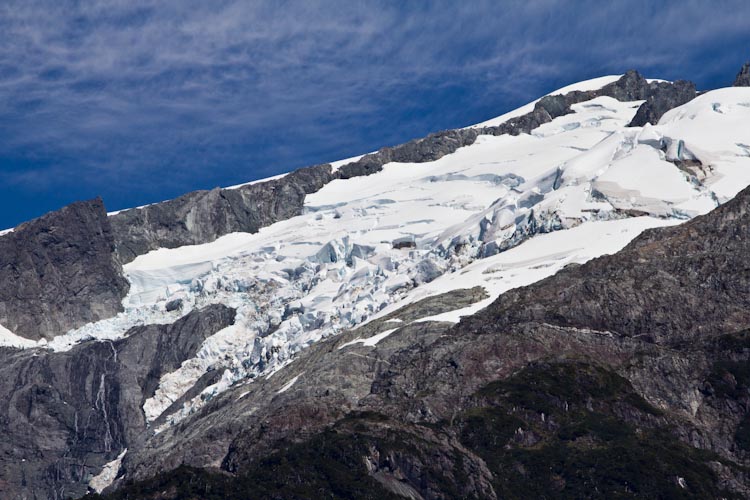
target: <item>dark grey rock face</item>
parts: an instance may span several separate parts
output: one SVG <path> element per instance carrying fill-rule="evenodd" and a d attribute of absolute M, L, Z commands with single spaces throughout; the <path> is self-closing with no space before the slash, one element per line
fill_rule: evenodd
<path fill-rule="evenodd" d="M 405 324 L 419 318 L 463 307 L 486 298 L 484 289 L 474 288 L 428 298 L 405 307 L 381 319 L 327 342 L 312 345 L 299 360 L 269 379 L 270 384 L 255 382 L 242 387 L 241 392 L 248 394 L 237 402 L 238 393 L 232 391 L 222 394 L 207 404 L 206 412 L 191 418 L 186 423 L 168 429 L 151 439 L 146 447 L 130 448 L 123 464 L 123 471 L 127 470 L 130 478 L 149 477 L 159 470 L 171 470 L 182 463 L 199 466 L 222 460 L 235 440 L 237 445 L 227 462 L 227 467 L 240 467 L 244 458 L 268 451 L 276 440 L 285 437 L 291 429 L 318 430 L 357 406 L 355 402 L 369 393 L 373 374 L 387 368 L 387 362 L 394 353 L 408 346 L 426 346 L 443 334 L 450 324 L 415 323 L 378 342 L 376 349 L 355 346 L 337 349 L 354 338 L 365 338 L 401 325 L 387 320 L 400 319 Z M 300 373 L 300 379 L 287 391 L 278 395 L 279 389 Z M 263 434 L 262 439 L 256 439 L 259 433 Z M 206 433 L 214 437 L 204 439 Z"/>
<path fill-rule="evenodd" d="M 183 306 L 183 300 L 181 299 L 175 299 L 170 301 L 165 304 L 165 309 L 168 313 L 169 312 L 175 311 L 181 309 Z"/>
<path fill-rule="evenodd" d="M 648 100 L 640 108 L 631 126 L 635 126 L 645 118 L 656 123 L 663 113 L 696 97 L 695 86 L 691 82 L 679 81 L 674 83 L 662 82 L 649 82 L 635 70 L 629 70 L 620 79 L 597 90 L 585 91 L 573 91 L 563 95 L 544 96 L 536 105 L 533 112 L 510 120 L 497 126 L 483 128 L 481 133 L 495 135 L 529 133 L 535 128 L 556 118 L 572 112 L 569 106 L 603 96 L 607 96 L 625 102 L 641 100 Z"/>
<path fill-rule="evenodd" d="M 628 70 L 618 81 L 608 84 L 598 91 L 592 91 L 599 95 L 608 96 L 621 101 L 630 101 L 647 99 L 648 95 L 649 84 L 643 76 L 635 70 Z"/>
<path fill-rule="evenodd" d="M 19 226 L 13 232 L 0 237 L 0 324 L 19 335 L 31 339 L 52 338 L 84 324 L 113 316 L 122 309 L 121 301 L 129 289 L 128 283 L 122 276 L 122 269 L 114 254 L 114 240 L 102 199 L 79 202 Z"/>
<path fill-rule="evenodd" d="M 404 162 L 417 163 L 434 161 L 446 155 L 454 152 L 459 148 L 473 144 L 479 133 L 474 129 L 456 129 L 433 133 L 424 138 L 410 141 L 404 144 L 392 147 L 385 147 L 374 153 L 366 155 L 358 161 L 340 167 L 337 172 L 339 178 L 344 179 L 371 174 L 382 170 L 382 166 L 390 162 Z"/>
<path fill-rule="evenodd" d="M 204 339 L 234 322 L 235 310 L 218 305 L 192 312 L 172 325 L 151 325 L 131 330 L 126 338 L 112 342 L 93 342 L 80 345 L 68 352 L 56 353 L 39 350 L 0 349 L 0 396 L 5 403 L 0 408 L 0 499 L 79 497 L 85 493 L 90 476 L 98 473 L 103 464 L 113 459 L 126 447 L 135 446 L 143 439 L 146 426 L 142 408 L 146 399 L 154 394 L 160 375 L 174 370 L 185 360 L 195 355 Z"/>
<path fill-rule="evenodd" d="M 640 106 L 635 116 L 628 126 L 642 126 L 648 123 L 655 125 L 666 112 L 674 108 L 682 105 L 694 99 L 697 95 L 695 85 L 691 82 L 680 80 L 672 84 L 665 82 L 654 82 L 651 86 L 648 97 L 645 103 Z"/>
<path fill-rule="evenodd" d="M 333 178 L 330 165 L 320 165 L 298 170 L 278 179 L 233 189 L 218 189 L 192 192 L 175 199 L 141 208 L 124 211 L 110 217 L 115 236 L 117 253 L 123 263 L 130 262 L 137 256 L 161 247 L 170 248 L 209 242 L 232 232 L 257 232 L 260 228 L 302 213 L 305 195 L 316 191 Z"/>
<path fill-rule="evenodd" d="M 743 66 L 740 71 L 737 75 L 735 80 L 732 86 L 739 87 L 750 87 L 750 62 L 746 62 Z"/>

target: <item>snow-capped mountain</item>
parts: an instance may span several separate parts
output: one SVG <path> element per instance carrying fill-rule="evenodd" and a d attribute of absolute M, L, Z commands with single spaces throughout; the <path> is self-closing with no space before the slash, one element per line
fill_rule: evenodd
<path fill-rule="evenodd" d="M 175 418 L 233 384 L 277 370 L 308 345 L 422 298 L 458 288 L 485 287 L 489 298 L 464 310 L 444 314 L 438 319 L 456 321 L 490 303 L 502 292 L 550 276 L 566 265 L 616 252 L 646 228 L 675 224 L 710 211 L 750 183 L 750 138 L 741 125 L 750 121 L 750 96 L 744 87 L 709 92 L 663 117 L 657 126 L 627 127 L 643 101 L 622 101 L 602 96 L 573 105 L 571 112 L 520 136 L 479 136 L 475 142 L 435 161 L 416 164 L 393 162 L 371 176 L 334 180 L 304 199 L 304 214 L 261 229 L 258 233 L 233 233 L 206 244 L 151 251 L 123 267 L 131 287 L 122 312 L 113 318 L 89 324 L 51 340 L 51 349 L 68 349 L 80 340 L 122 338 L 131 327 L 154 323 L 170 323 L 193 309 L 220 302 L 238 309 L 236 323 L 206 340 L 197 356 L 163 378 L 155 395 L 143 407 L 150 421 L 183 395 L 208 369 L 226 370 L 222 380 L 195 398 Z M 618 76 L 583 82 L 554 93 L 595 89 L 618 80 Z M 334 170 L 359 158 L 332 163 Z M 524 107 L 507 117 L 524 113 Z"/>
<path fill-rule="evenodd" d="M 205 431 L 212 402 L 242 399 L 258 385 L 283 376 L 308 349 L 326 341 L 337 343 L 331 353 L 341 356 L 352 346 L 371 349 L 407 325 L 454 324 L 494 303 L 507 291 L 532 284 L 603 255 L 616 254 L 647 229 L 675 226 L 720 207 L 750 184 L 750 87 L 732 87 L 698 94 L 681 83 L 647 80 L 631 72 L 573 84 L 519 109 L 473 127 L 441 133 L 397 147 L 248 184 L 188 195 L 173 201 L 105 215 L 102 207 L 69 209 L 84 227 L 111 238 L 87 253 L 103 271 L 79 286 L 84 298 L 67 300 L 58 281 L 52 286 L 40 276 L 40 287 L 61 297 L 56 308 L 40 307 L 0 297 L 0 342 L 17 363 L 33 363 L 28 356 L 74 360 L 107 351 L 107 369 L 77 376 L 91 393 L 87 410 L 74 410 L 74 445 L 47 446 L 76 463 L 44 486 L 52 491 L 85 491 L 85 485 L 100 492 L 122 474 L 121 464 L 132 459 L 127 478 L 146 478 L 145 458 L 194 424 L 196 436 Z M 33 222 L 0 236 L 0 248 L 25 248 L 35 227 Z M 88 450 L 80 426 L 109 437 Z M 283 395 L 310 372 L 298 370 L 274 392 Z M 197 457 L 195 466 L 219 465 L 226 451 Z M 129 347 L 146 333 L 164 340 L 148 347 Z M 47 317 L 45 330 L 35 335 L 26 317 Z M 68 260 L 48 255 L 49 266 L 64 276 Z M 187 341 L 184 332 L 193 321 L 203 321 L 200 335 Z M 139 372 L 146 350 L 156 353 L 146 374 Z M 38 478 L 48 473 L 49 461 L 36 458 Z M 184 462 L 184 456 L 176 452 L 174 463 L 164 460 L 159 470 Z M 452 294 L 451 304 L 419 309 Z M 21 496 L 28 490 L 14 483 L 9 491 Z M 130 412 L 140 413 L 136 423 L 123 423 Z M 635 125 L 641 118 L 657 116 L 658 122 Z M 410 306 L 422 313 L 403 319 Z M 25 255 L 23 251 L 7 250 L 1 256 Z M 179 344 L 179 355 L 169 352 L 171 343 Z M 214 317 L 201 316 L 212 306 Z"/>

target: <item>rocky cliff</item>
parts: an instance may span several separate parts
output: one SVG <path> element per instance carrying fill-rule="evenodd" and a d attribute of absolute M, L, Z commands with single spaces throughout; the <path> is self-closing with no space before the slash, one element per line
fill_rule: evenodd
<path fill-rule="evenodd" d="M 665 82 L 655 82 L 649 85 L 649 91 L 647 92 L 646 101 L 638 110 L 635 116 L 629 126 L 643 126 L 649 123 L 653 125 L 657 124 L 662 116 L 668 111 L 676 107 L 683 105 L 696 97 L 697 93 L 695 86 L 692 82 L 680 80 L 673 83 Z"/>
<path fill-rule="evenodd" d="M 195 355 L 203 340 L 234 322 L 234 310 L 219 305 L 189 314 L 172 325 L 152 325 L 133 329 L 125 339 L 112 342 L 89 342 L 62 353 L 34 350 L 0 349 L 0 395 L 6 403 L 0 410 L 0 497 L 5 499 L 78 497 L 86 493 L 91 477 L 99 473 L 103 464 L 115 458 L 126 448 L 134 446 L 143 440 L 146 425 L 142 403 L 153 394 L 161 374 L 173 371 L 185 360 Z"/>
<path fill-rule="evenodd" d="M 172 200 L 122 212 L 110 217 L 115 236 L 117 253 L 123 263 L 130 262 L 136 257 L 158 248 L 166 248 L 205 243 L 232 232 L 257 232 L 261 227 L 301 214 L 306 194 L 317 191 L 333 178 L 330 165 L 320 165 L 297 170 L 279 179 L 243 186 L 233 189 L 218 189 L 192 192 Z"/>
<path fill-rule="evenodd" d="M 113 234 L 102 200 L 98 199 L 71 205 L 20 226 L 13 231 L 0 237 L 0 324 L 17 334 L 33 340 L 45 338 L 50 339 L 78 326 L 112 316 L 122 310 L 121 301 L 129 289 L 128 282 L 123 278 L 121 266 L 115 256 Z"/>

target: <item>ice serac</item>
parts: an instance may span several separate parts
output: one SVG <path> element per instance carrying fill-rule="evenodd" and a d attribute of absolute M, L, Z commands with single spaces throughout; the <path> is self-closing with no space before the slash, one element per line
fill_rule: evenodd
<path fill-rule="evenodd" d="M 739 87 L 750 87 L 750 62 L 746 62 L 743 66 L 740 71 L 737 75 L 735 80 L 732 86 Z"/>
<path fill-rule="evenodd" d="M 128 263 L 138 256 L 159 248 L 170 248 L 209 242 L 232 232 L 245 232 L 252 233 L 275 222 L 293 217 L 302 213 L 305 195 L 316 191 L 333 178 L 330 165 L 324 164 L 297 170 L 281 178 L 242 186 L 232 189 L 215 189 L 208 191 L 195 191 L 174 199 L 140 208 L 123 211 L 110 216 L 116 242 L 117 253 L 123 263 Z"/>
<path fill-rule="evenodd" d="M 122 269 L 114 253 L 114 239 L 102 200 L 98 199 L 75 203 L 31 221 L 0 237 L 0 324 L 18 335 L 35 340 L 52 338 L 78 326 L 113 316 L 123 309 L 121 303 L 129 288 L 128 282 L 122 275 Z"/>
<path fill-rule="evenodd" d="M 233 323 L 236 311 L 221 304 L 192 312 L 171 325 L 151 325 L 132 329 L 126 338 L 112 342 L 88 342 L 62 353 L 38 350 L 18 350 L 0 347 L 0 397 L 5 403 L 0 409 L 0 497 L 4 499 L 39 498 L 77 498 L 87 491 L 89 478 L 98 473 L 102 465 L 117 458 L 123 450 L 138 443 L 144 436 L 146 423 L 142 408 L 145 399 L 151 396 L 161 375 L 175 369 L 185 360 L 195 355 L 204 339 Z"/>

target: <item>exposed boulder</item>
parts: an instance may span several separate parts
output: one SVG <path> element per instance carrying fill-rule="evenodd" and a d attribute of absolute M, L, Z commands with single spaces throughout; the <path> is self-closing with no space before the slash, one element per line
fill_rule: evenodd
<path fill-rule="evenodd" d="M 114 241 L 110 224 L 102 200 L 98 199 L 78 202 L 21 225 L 12 232 L 0 237 L 0 324 L 19 335 L 33 340 L 53 338 L 81 325 L 113 316 L 122 310 L 121 300 L 130 288 L 114 253 Z"/>
<path fill-rule="evenodd" d="M 649 91 L 649 83 L 637 70 L 628 70 L 622 77 L 615 82 L 606 85 L 601 89 L 593 92 L 599 95 L 608 96 L 620 101 L 626 102 L 647 99 Z"/>
<path fill-rule="evenodd" d="M 168 301 L 165 305 L 165 309 L 167 312 L 171 312 L 176 311 L 182 309 L 183 305 L 183 299 L 179 298 Z"/>

